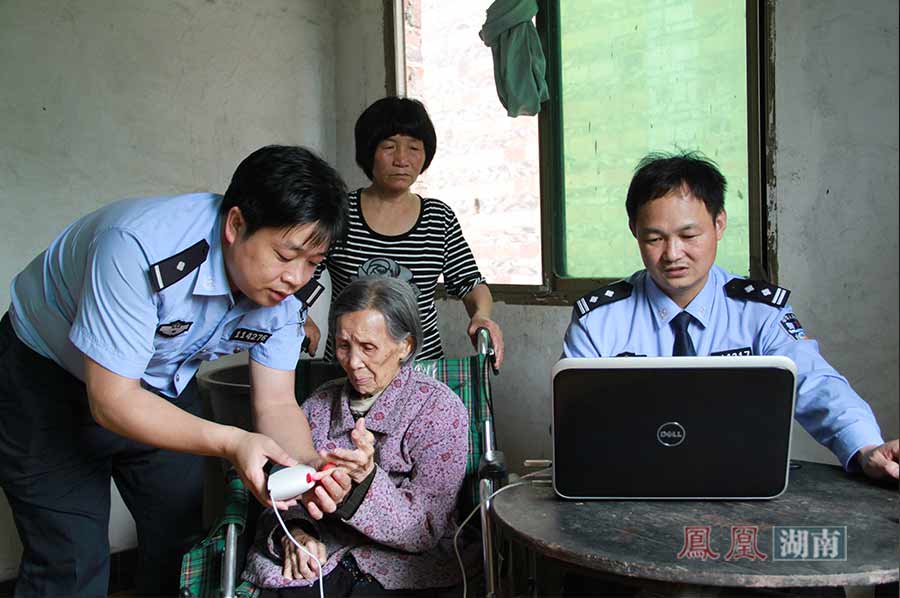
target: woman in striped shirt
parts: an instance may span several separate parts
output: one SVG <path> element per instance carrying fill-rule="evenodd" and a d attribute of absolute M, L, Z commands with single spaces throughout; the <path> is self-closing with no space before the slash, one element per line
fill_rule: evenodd
<path fill-rule="evenodd" d="M 425 337 L 419 360 L 444 357 L 439 334 L 434 297 L 438 279 L 441 274 L 448 294 L 461 298 L 470 318 L 466 332 L 474 341 L 477 328 L 488 328 L 495 349 L 498 368 L 503 361 L 503 341 L 501 329 L 491 318 L 493 303 L 491 292 L 479 271 L 453 210 L 440 200 L 421 197 L 410 190 L 417 177 L 430 165 L 436 149 L 436 133 L 422 102 L 406 98 L 388 97 L 374 102 L 360 116 L 355 126 L 356 160 L 372 184 L 349 195 L 349 224 L 347 237 L 334 245 L 326 261 L 333 285 L 332 296 L 336 296 L 354 279 L 375 276 L 399 278 L 409 283 L 416 294 Z M 310 352 L 314 354 L 320 333 L 314 322 L 309 318 L 305 326 L 310 342 Z M 333 344 L 330 338 L 325 353 L 326 360 L 334 360 Z"/>

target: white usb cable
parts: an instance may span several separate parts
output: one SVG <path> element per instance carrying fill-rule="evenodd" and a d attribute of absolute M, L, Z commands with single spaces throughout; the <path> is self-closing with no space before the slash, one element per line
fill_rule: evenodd
<path fill-rule="evenodd" d="M 464 527 L 471 519 L 482 507 L 485 503 L 500 493 L 514 487 L 525 485 L 530 482 L 523 481 L 533 476 L 543 473 L 543 470 L 534 472 L 521 476 L 517 482 L 502 487 L 492 493 L 487 497 L 480 501 L 458 527 L 454 535 L 453 540 L 454 551 L 458 561 L 463 580 L 463 598 L 467 597 L 467 575 L 458 547 L 458 537 Z"/>
<path fill-rule="evenodd" d="M 320 598 L 324 598 L 324 591 L 322 563 L 317 557 L 301 545 L 293 536 L 289 531 L 277 508 L 274 506 L 275 501 L 271 494 L 270 495 L 273 505 L 273 510 L 286 536 L 293 542 L 295 546 L 308 555 L 316 562 L 318 569 L 318 578 Z"/>

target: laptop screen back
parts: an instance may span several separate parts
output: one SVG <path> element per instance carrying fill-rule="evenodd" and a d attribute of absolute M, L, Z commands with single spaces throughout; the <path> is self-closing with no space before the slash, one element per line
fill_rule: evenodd
<path fill-rule="evenodd" d="M 554 488 L 559 495 L 566 498 L 772 498 L 786 489 L 795 388 L 795 366 L 789 359 L 780 357 L 692 357 L 684 358 L 638 358 L 562 359 L 553 370 L 553 444 Z"/>

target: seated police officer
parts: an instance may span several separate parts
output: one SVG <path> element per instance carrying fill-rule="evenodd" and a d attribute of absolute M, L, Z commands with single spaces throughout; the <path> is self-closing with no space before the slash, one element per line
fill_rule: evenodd
<path fill-rule="evenodd" d="M 75 221 L 12 281 L 10 310 L 0 324 L 0 483 L 7 495 L 23 546 L 16 596 L 106 596 L 109 568 L 108 526 L 112 475 L 136 523 L 139 543 L 138 594 L 175 595 L 185 539 L 200 530 L 204 454 L 228 459 L 258 500 L 267 504 L 263 468 L 267 460 L 290 466 L 299 461 L 319 465 L 307 421 L 294 396 L 294 373 L 300 349 L 307 306 L 292 295 L 307 283 L 331 244 L 346 228 L 346 189 L 338 174 L 322 160 L 301 147 L 269 146 L 252 153 L 239 165 L 224 197 L 208 193 L 119 201 Z M 194 376 L 202 361 L 246 350 L 250 355 L 251 399 L 257 434 L 200 419 Z M 301 499 L 314 518 L 333 511 L 350 487 L 350 478 L 340 471 L 321 480 L 321 486 Z"/>
<path fill-rule="evenodd" d="M 580 298 L 565 336 L 563 357 L 706 355 L 784 355 L 795 361 L 798 371 L 796 419 L 813 437 L 833 452 L 847 470 L 861 468 L 871 477 L 898 476 L 898 440 L 884 443 L 871 409 L 819 354 L 817 342 L 809 340 L 787 301 L 790 291 L 764 282 L 736 277 L 714 265 L 717 247 L 727 225 L 724 204 L 726 180 L 713 163 L 692 153 L 675 155 L 650 154 L 640 162 L 629 187 L 626 203 L 630 229 L 635 237 L 646 269 Z"/>

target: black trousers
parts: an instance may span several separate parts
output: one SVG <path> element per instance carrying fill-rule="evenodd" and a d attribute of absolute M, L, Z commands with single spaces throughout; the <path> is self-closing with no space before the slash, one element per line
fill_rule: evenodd
<path fill-rule="evenodd" d="M 109 548 L 110 478 L 114 480 L 136 524 L 138 539 L 138 570 L 136 587 L 140 596 L 175 596 L 178 591 L 181 559 L 189 541 L 201 532 L 203 457 L 157 449 L 119 436 L 97 425 L 90 415 L 84 384 L 50 360 L 35 353 L 17 338 L 6 314 L 0 322 L 0 482 L 11 507 L 23 548 L 15 596 L 106 596 L 109 578 Z M 193 381 L 174 403 L 186 411 L 199 415 L 201 404 Z"/>

